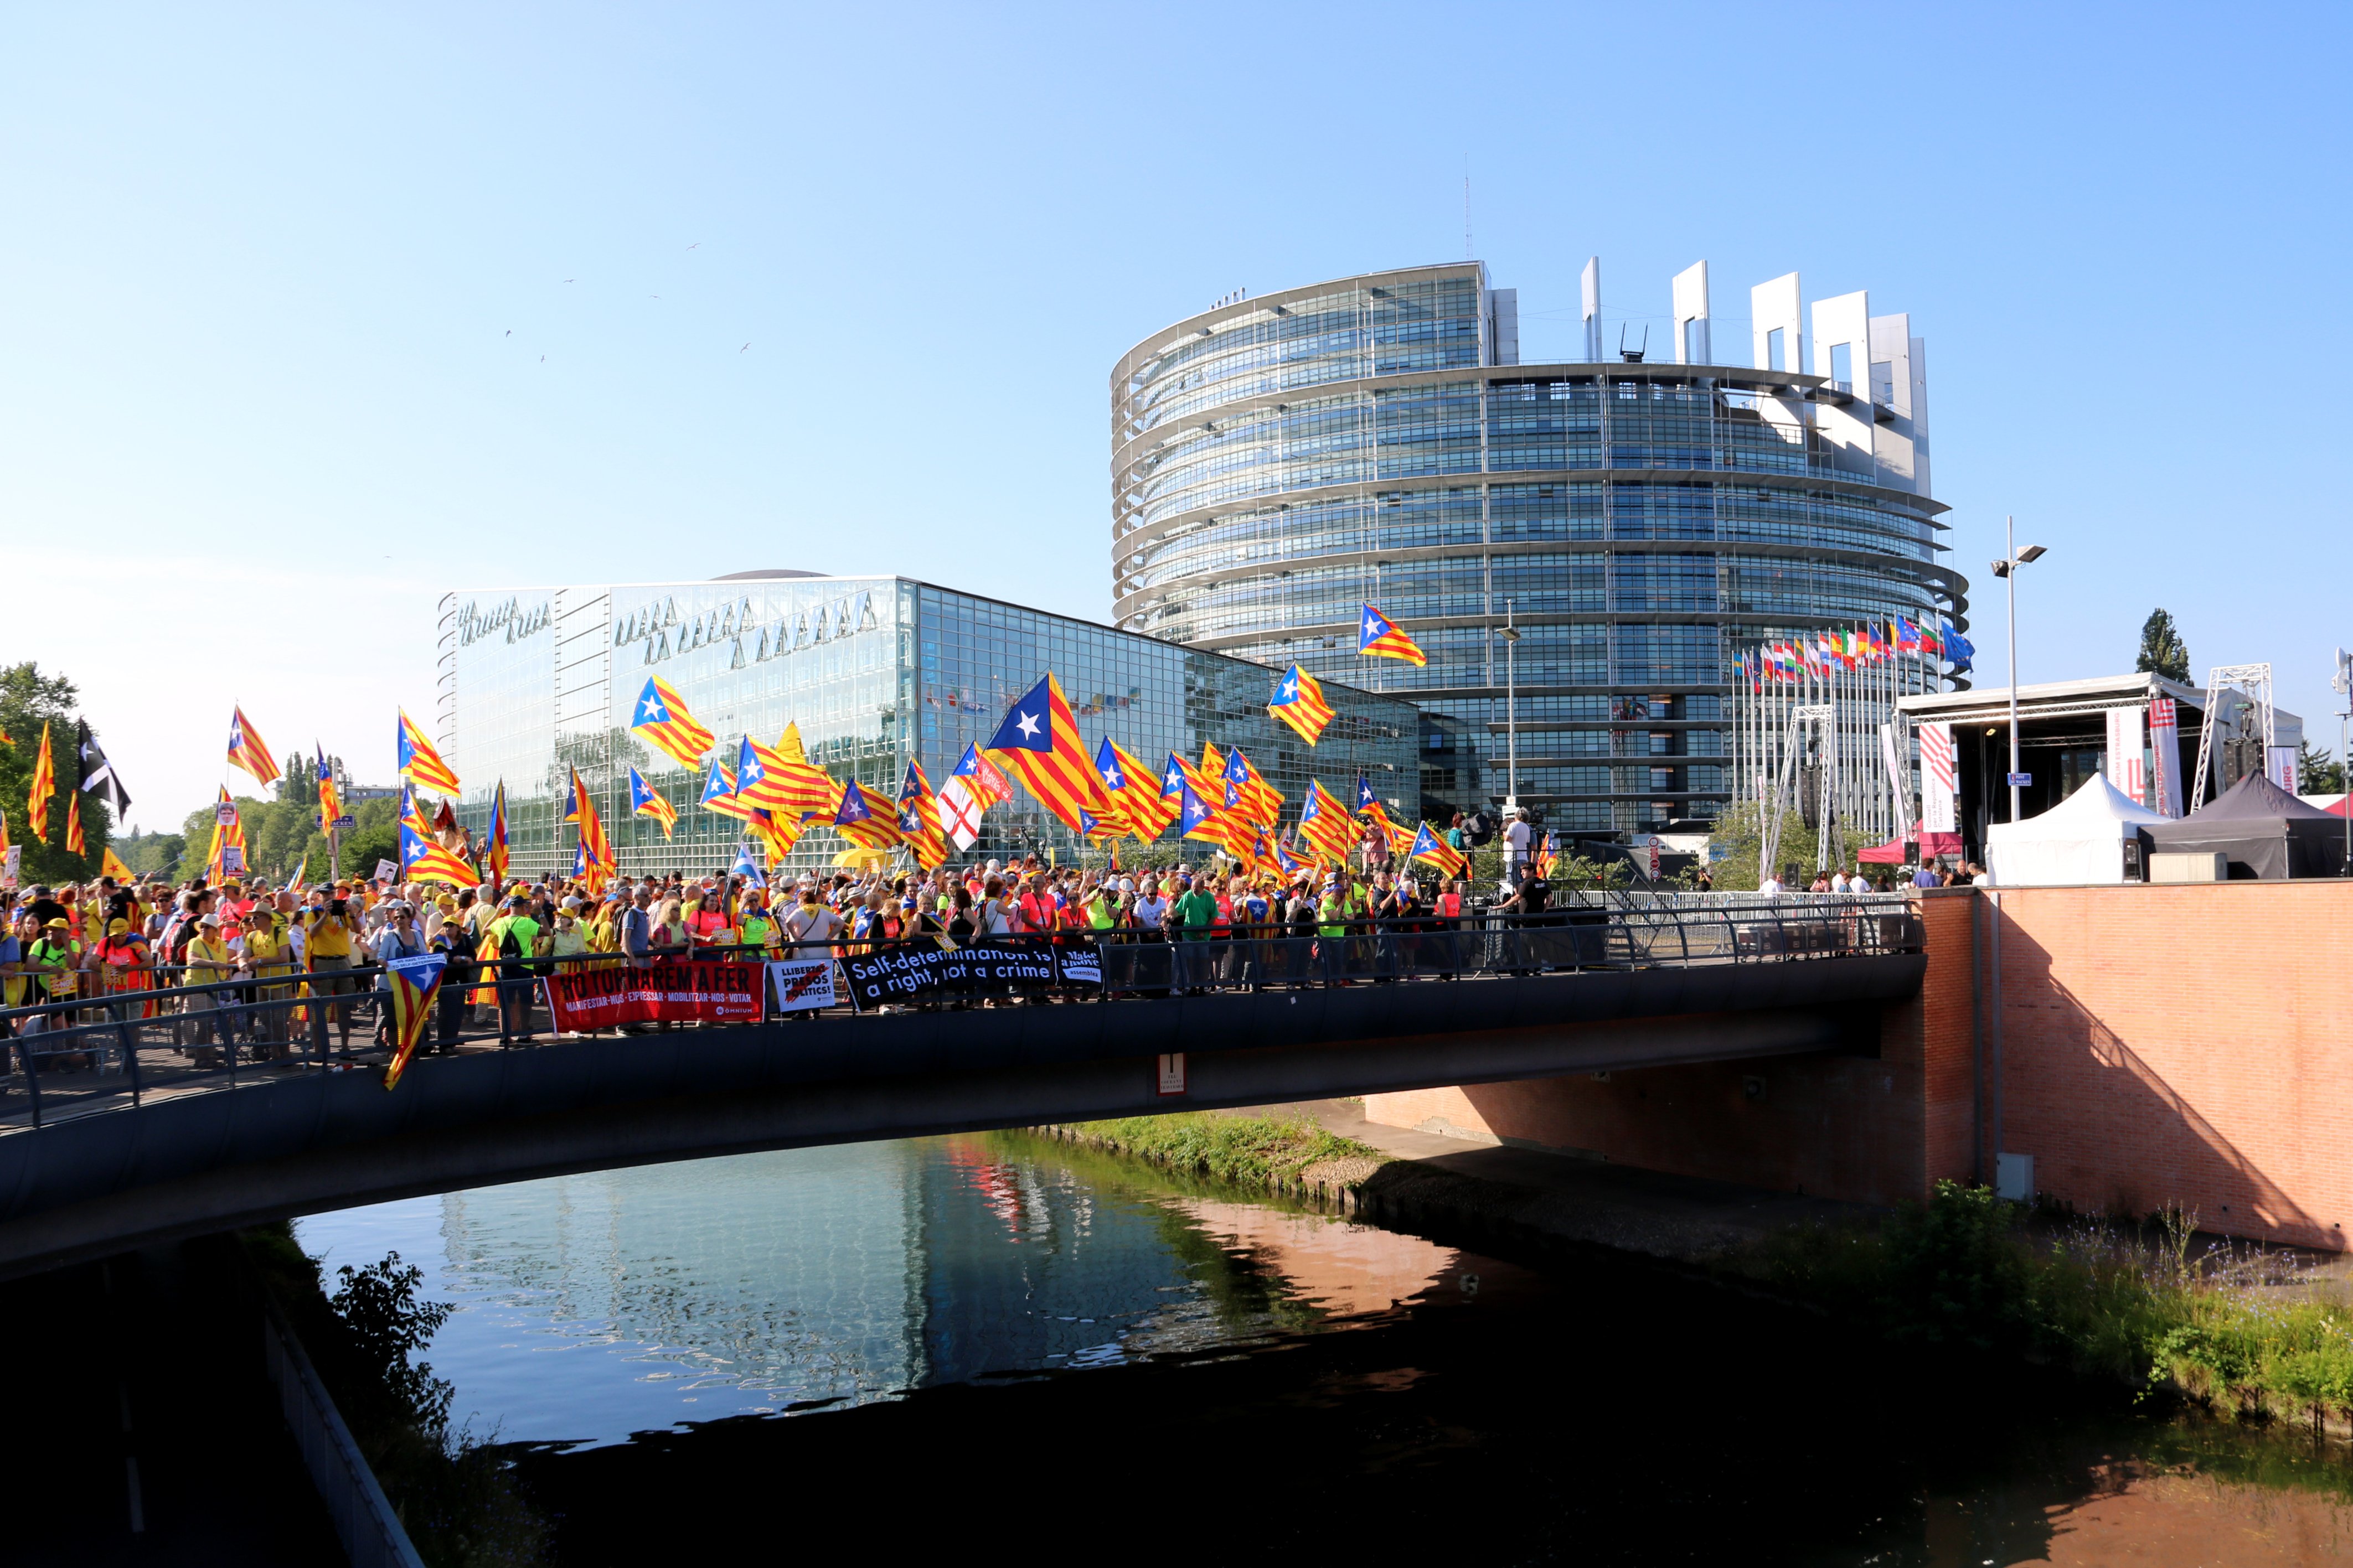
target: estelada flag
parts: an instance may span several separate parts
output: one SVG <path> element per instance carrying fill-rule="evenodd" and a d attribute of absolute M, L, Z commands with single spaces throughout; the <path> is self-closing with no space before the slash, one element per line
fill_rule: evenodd
<path fill-rule="evenodd" d="M 415 797 L 412 786 L 404 784 L 402 791 L 399 820 L 403 826 L 409 826 L 421 835 L 429 837 L 435 837 L 430 821 L 426 817 Z M 566 814 L 565 820 L 571 820 L 570 813 Z"/>
<path fill-rule="evenodd" d="M 1298 826 L 1299 836 L 1324 859 L 1343 864 L 1357 835 L 1345 806 L 1317 781 L 1311 781 Z"/>
<path fill-rule="evenodd" d="M 1296 664 L 1291 667 L 1268 706 L 1269 713 L 1293 729 L 1312 748 L 1335 715 L 1324 695 L 1319 682 Z"/>
<path fill-rule="evenodd" d="M 1128 777 L 1108 736 L 1098 745 L 1092 763 L 1101 789 L 1102 804 L 1089 812 L 1090 836 L 1108 837 L 1113 839 L 1126 834 L 1143 837 L 1140 827 L 1134 822 L 1124 792 Z"/>
<path fill-rule="evenodd" d="M 507 815 L 501 777 L 495 792 L 491 819 L 486 840 L 483 857 L 485 869 L 493 881 L 503 883 L 506 877 L 510 862 Z"/>
<path fill-rule="evenodd" d="M 633 815 L 652 816 L 660 823 L 666 841 L 670 838 L 677 820 L 676 809 L 657 791 L 649 784 L 635 766 L 630 766 L 628 771 Z"/>
<path fill-rule="evenodd" d="M 47 843 L 47 808 L 56 788 L 49 726 L 45 721 L 39 748 L 30 781 L 28 801 L 28 826 L 34 837 L 44 844 Z M 224 788 L 223 798 L 227 798 Z"/>
<path fill-rule="evenodd" d="M 948 850 L 939 818 L 937 802 L 919 761 L 911 758 L 897 801 L 900 832 L 925 871 L 935 869 L 947 859 Z"/>
<path fill-rule="evenodd" d="M 1146 843 L 1157 839 L 1178 813 L 1176 801 L 1161 791 L 1158 779 L 1114 741 L 1107 736 L 1099 747 L 1095 760 L 1097 773 L 1133 836 Z"/>
<path fill-rule="evenodd" d="M 1223 848 L 1228 847 L 1228 836 L 1225 825 L 1217 811 L 1188 783 L 1180 785 L 1179 803 L 1179 817 L 1180 837 L 1204 840 Z"/>
<path fill-rule="evenodd" d="M 1082 814 L 1102 816 L 1103 787 L 1078 731 L 1075 719 L 1054 675 L 1050 671 L 1011 706 L 987 749 L 1009 763 L 1032 795 L 1058 819 L 1074 831 L 1082 833 Z"/>
<path fill-rule="evenodd" d="M 65 847 L 70 853 L 77 856 L 86 855 L 87 847 L 79 806 L 79 795 L 76 793 L 70 796 L 65 833 Z"/>
<path fill-rule="evenodd" d="M 719 759 L 714 757 L 711 762 L 699 804 L 706 810 L 750 821 L 755 809 L 736 796 L 734 773 Z"/>
<path fill-rule="evenodd" d="M 447 795 L 458 795 L 461 790 L 458 777 L 422 732 L 402 710 L 398 710 L 397 747 L 398 776 Z"/>
<path fill-rule="evenodd" d="M 570 818 L 577 823 L 579 836 L 580 858 L 586 862 L 586 868 L 593 890 L 601 885 L 602 880 L 618 870 L 616 858 L 589 792 L 576 767 L 572 770 L 572 791 L 575 805 Z"/>
<path fill-rule="evenodd" d="M 403 822 L 400 830 L 401 863 L 404 879 L 444 882 L 456 889 L 473 888 L 479 878 L 474 868 L 429 837 Z"/>
<path fill-rule="evenodd" d="M 1543 836 L 1540 847 L 1533 858 L 1535 868 L 1539 877 L 1548 881 L 1552 879 L 1558 859 L 1555 836 L 1549 831 Z"/>
<path fill-rule="evenodd" d="M 396 1087 L 418 1045 L 422 1042 L 432 1019 L 435 1003 L 446 969 L 448 953 L 436 951 L 411 957 L 392 959 L 385 965 L 387 984 L 392 994 L 394 1054 L 385 1069 L 384 1086 L 388 1091 Z"/>
<path fill-rule="evenodd" d="M 649 677 L 637 701 L 630 726 L 632 731 L 686 768 L 695 768 L 715 742 L 713 733 L 696 721 L 675 689 L 659 677 Z"/>
<path fill-rule="evenodd" d="M 829 820 L 839 808 L 843 789 L 827 771 L 808 760 L 795 721 L 785 726 L 772 757 L 763 759 L 770 773 L 761 787 L 761 798 L 754 801 L 790 821 Z"/>
<path fill-rule="evenodd" d="M 1012 800 L 1012 789 L 1003 772 L 976 745 L 968 745 L 965 752 L 952 771 L 951 777 L 964 779 L 965 793 L 982 811 Z"/>
<path fill-rule="evenodd" d="M 1362 606 L 1359 651 L 1361 656 L 1392 658 L 1418 666 L 1427 666 L 1427 657 L 1410 637 L 1368 603 Z"/>
<path fill-rule="evenodd" d="M 1461 877 L 1466 869 L 1462 857 L 1441 838 L 1427 821 L 1422 821 L 1412 837 L 1409 856 L 1409 860 L 1430 866 L 1450 879 Z"/>
<path fill-rule="evenodd" d="M 842 804 L 837 812 L 832 825 L 840 835 L 862 849 L 887 850 L 902 841 L 895 814 L 875 796 L 869 795 L 856 780 L 845 782 Z"/>
<path fill-rule="evenodd" d="M 281 775 L 281 769 L 251 723 L 237 707 L 233 710 L 233 722 L 227 750 L 227 761 L 248 772 L 260 785 L 269 786 Z"/>
<path fill-rule="evenodd" d="M 1391 826 L 1390 820 L 1366 774 L 1360 773 L 1356 782 L 1356 815 L 1370 818 L 1386 829 Z"/>

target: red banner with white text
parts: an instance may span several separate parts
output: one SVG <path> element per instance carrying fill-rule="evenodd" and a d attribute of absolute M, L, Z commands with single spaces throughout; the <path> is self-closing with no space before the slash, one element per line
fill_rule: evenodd
<path fill-rule="evenodd" d="M 547 977 L 544 987 L 557 1032 L 587 1032 L 631 1024 L 663 1022 L 745 1023 L 762 1019 L 764 965 L 758 963 L 692 962 L 659 962 L 645 967 L 612 966 L 570 968 Z"/>

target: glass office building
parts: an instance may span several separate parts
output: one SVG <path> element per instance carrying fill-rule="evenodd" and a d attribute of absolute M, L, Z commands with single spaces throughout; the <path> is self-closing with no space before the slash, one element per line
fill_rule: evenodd
<path fill-rule="evenodd" d="M 1071 700 L 1090 754 L 1107 734 L 1155 769 L 1175 750 L 1198 762 L 1205 742 L 1242 749 L 1296 811 L 1311 772 L 1343 796 L 1361 771 L 1400 815 L 1419 814 L 1416 709 L 1404 701 L 1326 684 L 1337 717 L 1313 752 L 1265 711 L 1280 669 L 908 579 L 765 572 L 705 582 L 452 592 L 441 601 L 437 742 L 465 786 L 459 816 L 478 838 L 487 826 L 494 787 L 506 784 L 513 871 L 531 875 L 571 867 L 575 832 L 561 820 L 572 767 L 582 772 L 626 872 L 723 870 L 744 832 L 738 819 L 699 807 L 704 775 L 685 770 L 628 731 L 634 701 L 652 675 L 673 686 L 730 764 L 744 733 L 770 745 L 795 721 L 812 762 L 894 798 L 910 758 L 919 760 L 936 790 L 970 744 L 989 739 L 1009 704 L 1050 669 Z M 1015 801 L 990 810 L 972 858 L 1074 847 L 1071 837 L 1017 784 Z M 634 764 L 679 812 L 675 836 L 666 842 L 656 820 L 629 815 L 627 769 Z M 829 831 L 811 831 L 794 852 L 795 866 L 822 864 L 846 846 Z"/>
<path fill-rule="evenodd" d="M 1557 827 L 1630 830 L 1713 816 L 1731 795 L 1725 722 L 1735 659 L 1759 641 L 1899 616 L 1967 623 L 1966 581 L 1941 562 L 1944 508 L 1930 498 L 1925 350 L 1904 315 L 1873 317 L 1862 293 L 1813 301 L 1804 322 L 1794 273 L 1751 290 L 1751 364 L 1729 365 L 1715 351 L 1704 262 L 1674 280 L 1672 341 L 1663 353 L 1604 352 L 1598 261 L 1585 270 L 1581 357 L 1573 363 L 1520 363 L 1516 292 L 1492 288 L 1482 263 L 1469 262 L 1366 275 L 1230 302 L 1154 333 L 1120 360 L 1112 377 L 1114 623 L 1129 631 L 1377 687 L 1423 708 L 1422 784 L 1431 815 L 1506 797 L 1506 616 L 1516 626 L 1517 795 Z M 1356 613 L 1368 601 L 1403 626 L 1430 656 L 1424 669 L 1357 656 Z"/>

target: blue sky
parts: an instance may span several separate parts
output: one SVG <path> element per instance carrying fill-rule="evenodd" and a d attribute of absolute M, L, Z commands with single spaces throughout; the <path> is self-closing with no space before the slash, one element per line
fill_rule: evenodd
<path fill-rule="evenodd" d="M 2026 578 L 2020 661 L 2029 680 L 2124 670 L 2152 605 L 2180 617 L 2195 663 L 2274 659 L 2283 701 L 2333 747 L 2330 649 L 2352 641 L 2343 431 L 2320 387 L 2345 357 L 2346 8 L 1735 6 L 1120 8 L 345 7 L 16 7 L 0 36 L 0 504 L 18 588 L 0 649 L 76 675 L 149 824 L 175 820 L 211 792 L 232 700 L 283 751 L 320 737 L 371 781 L 390 774 L 391 707 L 429 708 L 431 605 L 443 587 L 704 576 L 755 566 L 902 572 L 1095 619 L 1109 615 L 1108 370 L 1132 342 L 1225 294 L 1461 256 L 1466 170 L 1473 249 L 1521 299 L 1525 358 L 1573 352 L 1578 268 L 1599 253 L 1609 316 L 1662 340 L 1671 275 L 1708 258 L 1720 315 L 1745 316 L 1747 285 L 1797 268 L 1811 299 L 1863 288 L 1927 340 L 1936 494 L 1951 505 L 1988 683 L 2004 679 L 1991 559 L 2005 511 L 2052 553 Z"/>

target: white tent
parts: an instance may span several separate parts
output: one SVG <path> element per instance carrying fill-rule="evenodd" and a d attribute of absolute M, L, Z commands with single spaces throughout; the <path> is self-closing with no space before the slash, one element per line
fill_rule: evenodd
<path fill-rule="evenodd" d="M 2169 820 L 2130 799 L 2103 775 L 2095 774 L 2054 809 L 2019 823 L 1991 825 L 1988 830 L 1988 868 L 1996 886 L 2111 884 L 2126 882 L 2125 844 L 2137 837 L 2140 826 Z"/>

